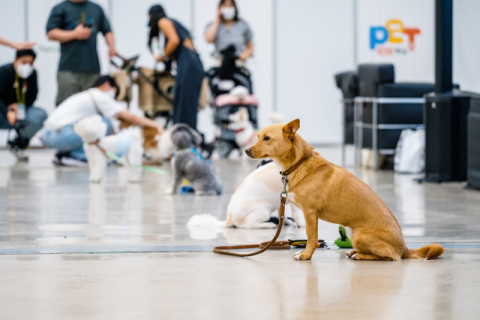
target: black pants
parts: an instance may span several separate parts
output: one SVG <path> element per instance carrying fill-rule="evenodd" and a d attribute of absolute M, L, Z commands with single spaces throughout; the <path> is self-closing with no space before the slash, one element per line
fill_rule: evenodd
<path fill-rule="evenodd" d="M 173 118 L 174 124 L 179 123 L 184 123 L 196 130 L 197 122 L 198 103 L 204 75 L 204 71 L 203 66 L 198 54 L 185 47 L 183 47 L 177 60 L 177 75 L 174 93 L 173 112 Z"/>

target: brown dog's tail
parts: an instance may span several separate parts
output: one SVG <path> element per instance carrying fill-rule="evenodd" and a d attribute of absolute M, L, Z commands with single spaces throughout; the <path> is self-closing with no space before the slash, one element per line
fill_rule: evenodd
<path fill-rule="evenodd" d="M 439 244 L 434 243 L 417 249 L 408 249 L 410 253 L 410 257 L 409 258 L 415 259 L 424 258 L 427 260 L 429 260 L 437 258 L 445 252 L 444 248 Z"/>

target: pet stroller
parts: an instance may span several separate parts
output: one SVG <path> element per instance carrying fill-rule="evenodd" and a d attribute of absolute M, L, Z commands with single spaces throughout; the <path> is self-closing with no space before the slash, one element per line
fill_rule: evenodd
<path fill-rule="evenodd" d="M 218 59 L 221 60 L 221 65 L 216 67 L 211 68 L 208 72 L 208 78 L 212 101 L 212 105 L 217 97 L 223 94 L 228 94 L 235 86 L 241 86 L 246 87 L 250 94 L 253 94 L 252 82 L 250 72 L 240 63 L 238 58 L 235 54 L 235 47 L 231 46 L 221 52 L 222 56 L 223 57 Z"/>
<path fill-rule="evenodd" d="M 238 58 L 235 54 L 235 47 L 231 46 L 221 52 L 223 58 L 220 66 L 211 68 L 208 73 L 209 84 L 211 95 L 211 105 L 214 109 L 214 122 L 217 128 L 216 133 L 216 147 L 220 156 L 227 157 L 233 149 L 239 148 L 235 141 L 235 135 L 234 131 L 229 129 L 230 122 L 229 117 L 231 114 L 235 113 L 242 107 L 247 107 L 249 114 L 249 119 L 255 128 L 257 128 L 258 122 L 257 107 L 258 109 L 258 100 L 253 94 L 253 89 L 250 72 L 244 66 L 240 64 Z M 250 94 L 241 100 L 230 94 L 231 90 L 238 86 L 242 86 L 246 88 Z"/>

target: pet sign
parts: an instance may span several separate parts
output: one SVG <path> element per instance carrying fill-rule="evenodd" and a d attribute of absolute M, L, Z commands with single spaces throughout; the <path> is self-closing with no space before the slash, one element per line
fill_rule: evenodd
<path fill-rule="evenodd" d="M 405 55 L 415 51 L 415 43 L 417 36 L 421 34 L 421 30 L 416 27 L 405 27 L 401 19 L 389 19 L 384 26 L 370 26 L 370 49 L 375 51 L 380 55 L 389 55 L 398 54 Z"/>
<path fill-rule="evenodd" d="M 433 0 L 364 0 L 358 1 L 356 15 L 357 19 L 356 32 L 356 64 L 371 63 L 393 64 L 395 68 L 395 81 L 416 82 L 434 82 L 434 56 L 435 22 L 434 17 L 435 9 Z"/>

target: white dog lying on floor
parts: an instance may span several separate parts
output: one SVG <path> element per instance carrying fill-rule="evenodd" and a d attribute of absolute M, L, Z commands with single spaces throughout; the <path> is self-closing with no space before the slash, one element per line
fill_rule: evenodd
<path fill-rule="evenodd" d="M 124 163 L 127 167 L 129 172 L 128 182 L 140 182 L 142 169 L 139 167 L 142 165 L 143 147 L 142 148 L 143 141 L 141 129 L 137 127 L 130 127 L 121 131 L 117 135 L 106 136 L 107 130 L 107 126 L 99 114 L 84 119 L 75 124 L 74 130 L 82 139 L 86 156 L 89 164 L 90 172 L 90 182 L 95 183 L 99 183 L 104 176 L 106 171 L 107 164 L 109 160 L 100 148 L 126 160 Z"/>
<path fill-rule="evenodd" d="M 229 203 L 227 211 L 227 221 L 221 221 L 209 214 L 197 215 L 191 217 L 187 225 L 189 227 L 203 227 L 212 226 L 245 228 L 249 229 L 274 228 L 278 225 L 274 221 L 278 221 L 278 214 L 280 206 L 280 194 L 283 188 L 281 181 L 281 177 L 275 164 L 269 163 L 255 170 L 249 175 L 244 180 L 233 195 Z M 285 223 L 301 227 L 305 227 L 305 220 L 302 211 L 287 200 L 287 204 L 285 212 Z"/>

